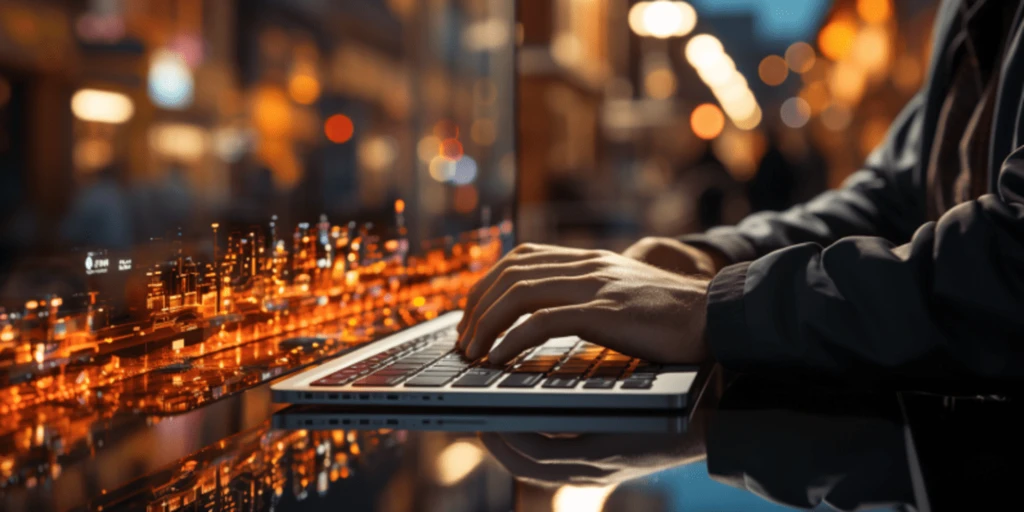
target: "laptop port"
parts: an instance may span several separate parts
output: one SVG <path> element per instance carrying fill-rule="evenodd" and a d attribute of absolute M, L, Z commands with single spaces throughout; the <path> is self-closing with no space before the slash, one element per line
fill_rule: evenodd
<path fill-rule="evenodd" d="M 368 419 L 360 419 L 359 422 L 360 425 L 369 425 L 369 423 L 370 423 Z"/>
<path fill-rule="evenodd" d="M 348 400 L 352 398 L 352 397 L 350 394 L 346 393 L 341 395 L 343 400 Z"/>
<path fill-rule="evenodd" d="M 338 425 L 339 423 L 340 422 L 336 419 L 331 419 L 329 420 L 328 421 L 329 425 Z"/>
<path fill-rule="evenodd" d="M 342 421 L 342 425 L 351 425 L 352 423 L 353 422 L 349 419 L 345 419 L 343 420 Z"/>
<path fill-rule="evenodd" d="M 392 394 L 388 394 L 390 395 L 386 395 L 386 399 L 389 400 L 397 400 L 399 399 L 398 395 Z"/>
<path fill-rule="evenodd" d="M 386 422 L 388 425 L 397 426 L 399 423 L 397 419 L 388 419 Z"/>
<path fill-rule="evenodd" d="M 337 400 L 338 398 L 338 394 L 334 393 L 332 393 L 327 395 L 330 400 Z"/>
<path fill-rule="evenodd" d="M 311 393 L 305 393 L 304 396 L 305 399 L 311 399 L 313 398 L 313 394 Z"/>
<path fill-rule="evenodd" d="M 359 397 L 360 400 L 368 400 L 370 399 L 370 395 L 368 394 L 360 394 Z"/>

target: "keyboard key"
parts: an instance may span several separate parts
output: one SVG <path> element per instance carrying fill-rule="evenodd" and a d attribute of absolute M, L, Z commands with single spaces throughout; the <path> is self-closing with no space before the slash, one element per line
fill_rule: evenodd
<path fill-rule="evenodd" d="M 500 388 L 531 388 L 541 381 L 544 375 L 540 373 L 514 373 L 497 385 Z"/>
<path fill-rule="evenodd" d="M 552 370 L 552 366 L 521 366 L 511 370 L 510 369 L 511 373 L 546 373 Z"/>
<path fill-rule="evenodd" d="M 614 377 L 598 377 L 596 378 L 590 378 L 585 381 L 583 388 L 586 389 L 611 389 L 614 387 L 616 380 Z"/>
<path fill-rule="evenodd" d="M 471 370 L 457 380 L 451 385 L 454 387 L 487 387 L 494 383 L 498 378 L 505 374 L 499 371 L 491 371 L 487 370 L 479 374 L 480 370 Z"/>
<path fill-rule="evenodd" d="M 390 367 L 388 367 L 377 371 L 371 374 L 371 376 L 398 376 L 407 375 L 413 373 L 411 370 L 403 369 L 393 369 Z"/>
<path fill-rule="evenodd" d="M 405 383 L 405 387 L 441 387 L 454 378 L 454 375 L 450 376 L 430 376 L 418 375 Z"/>
<path fill-rule="evenodd" d="M 623 369 L 616 368 L 602 367 L 598 367 L 590 374 L 594 377 L 608 377 L 615 378 L 619 376 L 623 373 Z"/>
<path fill-rule="evenodd" d="M 578 379 L 570 377 L 568 378 L 552 377 L 547 379 L 543 385 L 544 388 L 573 388 L 578 384 Z"/>
<path fill-rule="evenodd" d="M 650 389 L 652 386 L 654 381 L 651 379 L 627 379 L 622 383 L 621 389 Z"/>
<path fill-rule="evenodd" d="M 359 380 L 352 384 L 355 387 L 393 387 L 402 381 L 405 377 L 404 375 L 394 376 L 384 376 L 370 375 Z"/>
<path fill-rule="evenodd" d="M 420 373 L 415 375 L 418 377 L 422 375 L 429 377 L 443 377 L 452 378 L 462 373 L 454 370 L 440 370 L 429 368 Z"/>

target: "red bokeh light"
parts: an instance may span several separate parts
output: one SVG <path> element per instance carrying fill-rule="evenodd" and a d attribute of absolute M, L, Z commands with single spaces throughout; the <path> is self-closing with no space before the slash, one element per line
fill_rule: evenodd
<path fill-rule="evenodd" d="M 463 156 L 464 152 L 462 144 L 456 139 L 446 139 L 441 142 L 440 153 L 444 158 L 451 160 L 458 160 Z"/>
<path fill-rule="evenodd" d="M 341 144 L 350 140 L 354 134 L 354 125 L 351 119 L 347 116 L 343 114 L 337 114 L 328 118 L 325 124 L 324 129 L 326 137 L 332 142 L 337 144 Z"/>

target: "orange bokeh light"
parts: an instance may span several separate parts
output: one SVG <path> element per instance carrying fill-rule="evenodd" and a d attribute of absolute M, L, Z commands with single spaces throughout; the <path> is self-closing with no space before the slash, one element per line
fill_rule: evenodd
<path fill-rule="evenodd" d="M 450 160 L 458 160 L 463 156 L 464 152 L 463 145 L 456 139 L 450 138 L 442 141 L 440 149 L 443 157 Z"/>
<path fill-rule="evenodd" d="M 777 86 L 783 83 L 788 76 L 789 69 L 786 61 L 781 57 L 777 55 L 769 55 L 762 60 L 758 69 L 759 76 L 764 83 L 771 86 Z"/>
<path fill-rule="evenodd" d="M 479 199 L 478 193 L 475 187 L 471 185 L 459 186 L 455 191 L 454 200 L 454 206 L 456 211 L 463 214 L 470 213 L 477 207 Z"/>
<path fill-rule="evenodd" d="M 397 199 L 395 202 L 395 211 L 398 213 L 403 213 L 405 209 L 405 201 L 401 199 Z"/>
<path fill-rule="evenodd" d="M 857 0 L 857 12 L 863 20 L 869 23 L 881 23 L 890 19 L 892 15 L 892 7 L 891 0 Z"/>
<path fill-rule="evenodd" d="M 841 18 L 831 22 L 823 28 L 819 36 L 819 46 L 822 53 L 825 57 L 835 61 L 841 60 L 851 53 L 857 33 L 857 28 L 855 22 L 849 19 Z"/>
<path fill-rule="evenodd" d="M 327 119 L 324 129 L 326 137 L 332 142 L 337 144 L 341 144 L 350 140 L 354 134 L 354 125 L 351 119 L 347 116 L 343 114 L 336 114 Z"/>
<path fill-rule="evenodd" d="M 723 112 L 715 105 L 706 103 L 695 108 L 691 115 L 691 127 L 694 133 L 700 138 L 706 140 L 710 140 L 715 138 L 724 130 L 725 120 Z"/>
<path fill-rule="evenodd" d="M 457 139 L 459 136 L 459 127 L 453 120 L 444 119 L 435 124 L 433 132 L 434 136 L 441 140 L 450 139 Z"/>

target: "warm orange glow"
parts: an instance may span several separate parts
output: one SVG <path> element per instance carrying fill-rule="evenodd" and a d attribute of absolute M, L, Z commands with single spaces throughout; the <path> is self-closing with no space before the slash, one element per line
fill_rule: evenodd
<path fill-rule="evenodd" d="M 722 111 L 715 105 L 711 104 L 702 104 L 694 109 L 691 115 L 690 123 L 692 131 L 700 138 L 706 140 L 711 140 L 721 134 L 725 124 L 725 118 Z"/>
<path fill-rule="evenodd" d="M 296 102 L 305 105 L 310 105 L 314 103 L 319 99 L 321 92 L 321 86 L 318 80 L 313 76 L 306 74 L 296 74 L 291 79 L 288 85 L 289 93 Z"/>
<path fill-rule="evenodd" d="M 760 62 L 758 69 L 759 76 L 764 83 L 771 86 L 777 86 L 783 83 L 788 76 L 789 69 L 786 60 L 779 56 L 775 55 L 769 55 Z"/>
<path fill-rule="evenodd" d="M 819 46 L 821 51 L 824 56 L 832 60 L 837 61 L 842 59 L 849 55 L 853 48 L 855 39 L 857 34 L 857 28 L 854 22 L 847 18 L 840 18 L 831 22 L 823 28 L 819 36 Z"/>
<path fill-rule="evenodd" d="M 824 82 L 819 80 L 809 83 L 800 93 L 800 97 L 805 100 L 810 107 L 813 114 L 817 114 L 824 110 L 829 105 L 830 99 L 830 95 L 827 87 Z"/>
<path fill-rule="evenodd" d="M 851 58 L 857 62 L 868 74 L 880 75 L 886 72 L 890 61 L 891 53 L 891 47 L 890 36 L 886 28 L 882 26 L 870 26 L 861 31 L 857 36 Z"/>
<path fill-rule="evenodd" d="M 417 156 L 421 161 L 429 163 L 431 160 L 439 155 L 441 140 L 431 134 L 422 138 L 417 144 Z"/>
<path fill-rule="evenodd" d="M 39 305 L 38 301 L 32 300 L 26 302 L 25 308 L 29 310 L 33 310 L 38 308 L 40 306 Z"/>
<path fill-rule="evenodd" d="M 477 207 L 479 198 L 478 193 L 475 187 L 471 185 L 459 186 L 455 191 L 454 206 L 456 211 L 463 214 L 472 212 Z"/>
<path fill-rule="evenodd" d="M 485 118 L 474 121 L 471 127 L 471 138 L 473 142 L 481 146 L 490 146 L 496 141 L 496 130 L 494 121 Z"/>
<path fill-rule="evenodd" d="M 785 54 L 785 60 L 791 70 L 797 73 L 803 74 L 808 72 L 813 68 L 816 61 L 816 53 L 812 46 L 804 42 L 798 42 L 791 45 L 787 50 Z"/>
<path fill-rule="evenodd" d="M 405 205 L 406 207 L 405 201 L 401 199 L 397 199 L 394 206 L 396 213 L 403 213 L 405 210 Z"/>
<path fill-rule="evenodd" d="M 435 124 L 433 132 L 434 136 L 441 140 L 450 139 L 457 139 L 459 136 L 459 129 L 458 124 L 451 120 L 446 119 L 440 121 Z"/>
<path fill-rule="evenodd" d="M 829 78 L 829 86 L 836 100 L 847 105 L 853 105 L 859 102 L 863 95 L 866 85 L 866 77 L 864 73 L 857 65 L 847 61 L 836 63 Z"/>
<path fill-rule="evenodd" d="M 648 96 L 654 99 L 661 100 L 671 97 L 676 92 L 677 82 L 674 74 L 669 68 L 658 68 L 648 73 L 645 77 L 644 84 L 645 90 Z"/>
<path fill-rule="evenodd" d="M 865 156 L 872 152 L 884 139 L 888 131 L 890 120 L 883 117 L 873 117 L 866 121 L 862 128 L 860 136 L 860 146 L 861 154 Z"/>
<path fill-rule="evenodd" d="M 441 156 L 450 160 L 458 160 L 463 156 L 464 152 L 463 145 L 456 139 L 450 138 L 442 141 L 440 149 L 441 149 Z"/>
<path fill-rule="evenodd" d="M 350 140 L 354 134 L 354 125 L 351 119 L 347 116 L 343 114 L 337 114 L 328 118 L 324 126 L 325 134 L 330 141 L 337 144 L 341 144 Z"/>
<path fill-rule="evenodd" d="M 881 23 L 887 21 L 891 18 L 893 13 L 891 0 L 857 0 L 857 11 L 859 16 L 865 21 L 869 23 Z"/>

